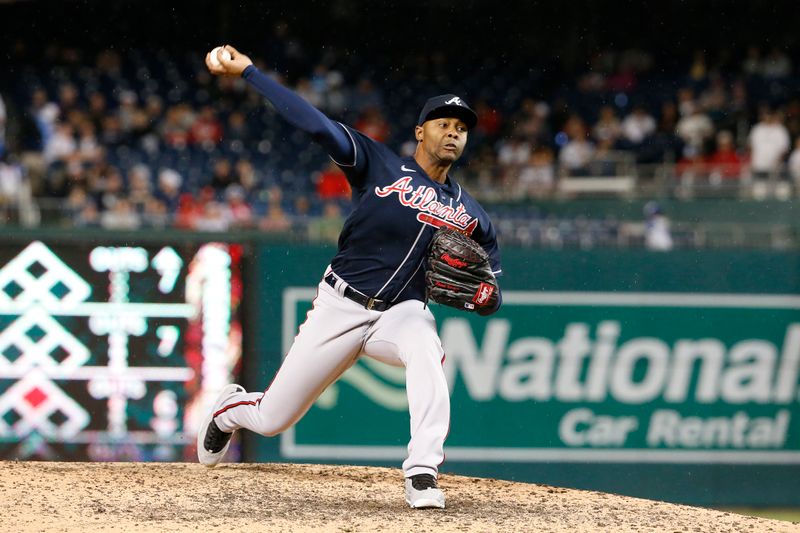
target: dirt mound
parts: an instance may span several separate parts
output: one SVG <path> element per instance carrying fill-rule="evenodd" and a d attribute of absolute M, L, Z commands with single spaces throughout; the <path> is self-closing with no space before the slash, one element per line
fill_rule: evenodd
<path fill-rule="evenodd" d="M 192 531 L 381 531 L 385 532 L 432 531 L 439 533 L 454 531 L 513 531 L 570 532 L 577 531 L 740 532 L 745 531 L 800 532 L 800 525 L 602 493 L 563 489 L 540 485 L 447 475 L 439 480 L 448 500 L 446 510 L 410 510 L 404 501 L 402 474 L 398 469 L 280 464 L 226 464 L 212 470 L 193 464 L 1 462 L 0 467 L 0 490 L 1 530 L 21 532 L 44 531 L 86 532 L 99 531 L 175 532 Z"/>

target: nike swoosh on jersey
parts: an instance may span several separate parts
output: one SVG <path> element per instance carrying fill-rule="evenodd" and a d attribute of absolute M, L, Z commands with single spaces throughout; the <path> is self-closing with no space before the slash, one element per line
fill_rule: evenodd
<path fill-rule="evenodd" d="M 405 167 L 405 165 L 401 165 L 401 170 L 405 172 L 416 172 L 416 170 L 408 168 Z"/>

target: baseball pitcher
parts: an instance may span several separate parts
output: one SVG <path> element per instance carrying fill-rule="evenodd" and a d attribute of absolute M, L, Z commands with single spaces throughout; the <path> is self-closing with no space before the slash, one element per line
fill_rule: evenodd
<path fill-rule="evenodd" d="M 208 53 L 205 63 L 213 75 L 241 76 L 271 103 L 284 120 L 308 134 L 328 152 L 332 160 L 342 168 L 352 188 L 355 208 L 347 219 L 338 241 L 338 250 L 321 278 L 313 305 L 272 383 L 264 392 L 248 392 L 236 384 L 225 387 L 198 433 L 197 448 L 200 463 L 214 467 L 226 453 L 232 433 L 242 428 L 273 437 L 298 422 L 321 393 L 362 355 L 405 368 L 411 430 L 407 459 L 403 463 L 406 501 L 412 508 L 445 507 L 445 498 L 437 483 L 438 469 L 444 458 L 443 445 L 449 429 L 449 391 L 442 367 L 445 357 L 428 300 L 488 316 L 501 306 L 501 293 L 495 277 L 501 273 L 500 256 L 494 227 L 482 207 L 447 173 L 462 153 L 477 116 L 464 100 L 452 93 L 433 97 L 425 102 L 414 130 L 417 145 L 413 157 L 404 158 L 352 128 L 332 120 L 301 98 L 257 69 L 246 55 L 227 45 L 212 59 Z"/>

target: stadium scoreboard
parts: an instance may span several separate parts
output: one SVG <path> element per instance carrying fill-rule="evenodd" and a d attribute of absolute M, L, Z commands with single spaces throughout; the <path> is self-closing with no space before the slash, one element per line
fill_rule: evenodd
<path fill-rule="evenodd" d="M 235 379 L 241 361 L 242 339 L 240 308 L 242 292 L 242 245 L 225 243 L 96 245 L 83 242 L 34 242 L 0 246 L 0 457 L 5 459 L 114 460 L 181 460 L 192 457 L 196 426 L 221 387 Z"/>

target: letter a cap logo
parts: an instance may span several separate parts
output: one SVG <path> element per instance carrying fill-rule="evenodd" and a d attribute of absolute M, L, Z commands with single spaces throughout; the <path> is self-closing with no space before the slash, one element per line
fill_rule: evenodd
<path fill-rule="evenodd" d="M 453 94 L 445 94 L 429 98 L 423 108 L 419 116 L 418 125 L 422 125 L 424 122 L 438 118 L 457 118 L 461 120 L 466 124 L 468 129 L 472 129 L 477 123 L 477 115 L 462 98 Z"/>

